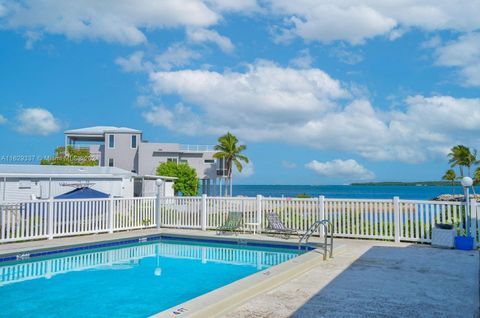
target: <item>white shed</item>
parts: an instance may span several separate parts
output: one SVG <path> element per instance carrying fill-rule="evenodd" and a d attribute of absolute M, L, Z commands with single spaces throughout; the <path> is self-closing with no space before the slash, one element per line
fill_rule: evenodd
<path fill-rule="evenodd" d="M 135 174 L 125 170 L 113 167 L 87 166 L 60 166 L 38 165 L 18 165 L 0 164 L 0 201 L 22 201 L 36 199 L 48 199 L 72 190 L 75 187 L 82 185 L 88 186 L 96 190 L 109 194 L 114 197 L 133 197 L 134 180 L 133 178 Z"/>

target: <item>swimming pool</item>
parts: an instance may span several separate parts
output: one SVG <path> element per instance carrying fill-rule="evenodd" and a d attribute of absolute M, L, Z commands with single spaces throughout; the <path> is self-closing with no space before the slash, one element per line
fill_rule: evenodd
<path fill-rule="evenodd" d="M 250 245 L 240 245 L 236 242 L 209 242 L 175 238 L 157 237 L 141 243 L 117 242 L 115 246 L 84 250 L 79 247 L 67 253 L 45 255 L 20 261 L 0 262 L 0 316 L 5 317 L 33 316 L 38 317 L 147 317 L 245 277 L 296 257 L 302 252 L 294 248 Z"/>

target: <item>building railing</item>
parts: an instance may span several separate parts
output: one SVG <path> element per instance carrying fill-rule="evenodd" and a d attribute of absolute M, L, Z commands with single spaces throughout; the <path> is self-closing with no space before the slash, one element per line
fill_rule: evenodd
<path fill-rule="evenodd" d="M 208 197 L 204 195 L 200 197 L 157 197 L 89 199 L 73 200 L 37 200 L 25 202 L 0 203 L 0 243 L 97 233 L 110 233 L 117 231 L 156 227 L 206 230 L 212 230 L 224 224 L 230 211 L 238 211 L 243 213 L 244 222 L 243 231 L 252 232 L 261 232 L 266 230 L 268 223 L 266 215 L 271 212 L 276 213 L 285 226 L 304 234 L 315 221 L 325 219 L 330 220 L 334 237 L 379 239 L 384 240 L 431 243 L 432 228 L 438 223 L 453 224 L 457 234 L 462 235 L 468 232 L 467 226 L 471 227 L 469 232 L 477 234 L 480 226 L 479 205 L 472 200 L 469 207 L 463 202 L 426 201 L 422 200 L 401 200 L 397 196 L 389 200 L 349 199 L 334 199 L 321 197 L 304 199 L 296 198 L 244 197 Z M 471 215 L 467 218 L 467 208 L 471 209 Z"/>
<path fill-rule="evenodd" d="M 180 151 L 191 152 L 206 152 L 215 151 L 213 145 L 193 145 L 185 144 L 181 144 L 179 145 L 179 149 Z"/>

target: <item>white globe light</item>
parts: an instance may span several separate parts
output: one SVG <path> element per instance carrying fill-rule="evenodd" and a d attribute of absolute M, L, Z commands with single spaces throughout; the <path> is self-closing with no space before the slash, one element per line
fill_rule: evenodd
<path fill-rule="evenodd" d="M 163 180 L 159 179 L 156 179 L 155 184 L 156 182 L 157 187 L 159 187 L 163 184 Z"/>
<path fill-rule="evenodd" d="M 468 177 L 463 177 L 461 181 L 461 185 L 464 187 L 469 187 L 473 185 L 473 181 L 472 178 Z"/>

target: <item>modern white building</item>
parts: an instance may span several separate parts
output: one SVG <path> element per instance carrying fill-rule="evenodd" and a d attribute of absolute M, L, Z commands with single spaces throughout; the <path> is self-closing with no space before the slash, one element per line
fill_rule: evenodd
<path fill-rule="evenodd" d="M 65 146 L 70 145 L 76 148 L 88 147 L 92 156 L 99 161 L 99 166 L 120 168 L 138 174 L 139 178 L 143 176 L 155 176 L 158 165 L 163 162 L 172 161 L 179 163 L 187 163 L 196 170 L 197 175 L 201 182 L 203 193 L 215 195 L 216 186 L 224 175 L 223 162 L 213 158 L 214 150 L 212 146 L 188 145 L 182 145 L 174 143 L 161 143 L 144 141 L 141 130 L 123 127 L 103 126 L 96 126 L 65 131 Z"/>

